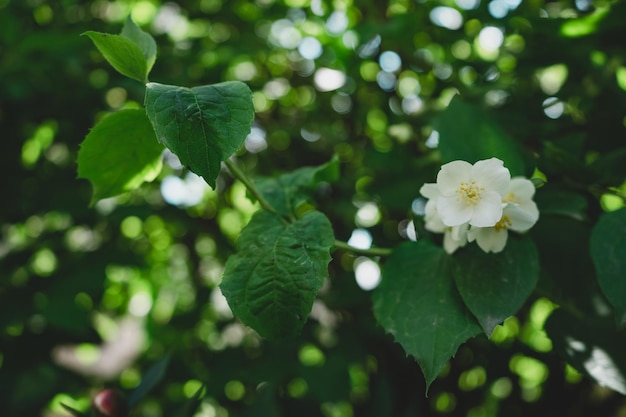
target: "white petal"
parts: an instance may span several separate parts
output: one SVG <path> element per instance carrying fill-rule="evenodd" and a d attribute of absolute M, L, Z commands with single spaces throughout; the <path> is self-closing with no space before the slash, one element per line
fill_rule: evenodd
<path fill-rule="evenodd" d="M 474 211 L 474 206 L 466 204 L 465 201 L 458 201 L 455 196 L 446 197 L 442 196 L 437 199 L 436 205 L 437 211 L 443 223 L 447 226 L 457 226 L 469 222 Z"/>
<path fill-rule="evenodd" d="M 425 208 L 424 227 L 428 230 L 432 232 L 439 233 L 443 233 L 446 227 L 441 220 L 437 211 L 436 206 L 436 199 L 430 199 L 426 204 Z"/>
<path fill-rule="evenodd" d="M 453 228 L 452 230 L 448 229 L 444 234 L 443 245 L 445 251 L 449 254 L 453 253 L 460 247 L 464 247 L 467 243 L 467 239 L 455 239 L 453 235 L 454 235 Z"/>
<path fill-rule="evenodd" d="M 496 158 L 493 158 L 485 160 L 478 161 L 473 165 L 471 173 L 472 180 L 475 180 L 478 185 L 488 190 L 497 191 L 500 195 L 504 195 L 509 185 L 510 179 L 510 173 L 508 169 L 503 166 L 503 162 Z"/>
<path fill-rule="evenodd" d="M 465 161 L 459 161 L 453 161 L 442 166 L 437 176 L 437 184 L 442 195 L 449 196 L 454 195 L 462 182 L 469 182 L 472 165 Z"/>
<path fill-rule="evenodd" d="M 535 192 L 535 188 L 532 182 L 526 178 L 520 177 L 512 178 L 509 186 L 508 193 L 505 195 L 505 199 L 510 196 L 514 199 L 511 202 L 519 204 L 525 200 L 529 200 L 533 198 Z"/>
<path fill-rule="evenodd" d="M 504 215 L 508 216 L 508 217 L 511 222 L 509 229 L 519 232 L 524 232 L 530 229 L 536 222 L 538 218 L 538 211 L 534 202 L 530 201 L 527 206 L 534 206 L 534 210 L 523 209 L 521 206 L 513 205 L 508 205 L 503 211 Z"/>
<path fill-rule="evenodd" d="M 440 195 L 438 187 L 436 183 L 426 183 L 421 187 L 419 192 L 423 196 L 428 199 L 432 199 L 437 197 Z"/>
<path fill-rule="evenodd" d="M 502 210 L 501 196 L 494 191 L 489 192 L 483 192 L 482 197 L 474 208 L 472 217 L 469 221 L 469 225 L 480 227 L 492 227 L 502 218 Z"/>
<path fill-rule="evenodd" d="M 474 230 L 473 235 L 479 247 L 487 253 L 492 252 L 496 253 L 500 252 L 504 249 L 508 237 L 508 233 L 506 229 L 502 229 L 498 231 L 494 228 L 479 228 Z"/>

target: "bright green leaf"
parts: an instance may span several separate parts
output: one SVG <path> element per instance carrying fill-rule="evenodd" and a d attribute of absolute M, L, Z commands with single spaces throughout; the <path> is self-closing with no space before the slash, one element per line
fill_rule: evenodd
<path fill-rule="evenodd" d="M 495 326 L 501 323 L 508 317 L 516 313 L 533 291 L 538 281 L 540 269 L 537 251 L 532 241 L 528 238 L 516 238 L 510 236 L 504 250 L 497 254 L 487 254 L 474 245 L 469 246 L 454 256 L 454 265 L 452 269 L 457 288 L 465 304 L 478 320 L 487 336 L 491 335 Z"/>
<path fill-rule="evenodd" d="M 142 31 L 129 17 L 126 22 L 120 35 L 109 34 L 92 31 L 85 32 L 84 34 L 91 38 L 95 45 L 105 58 L 117 71 L 126 76 L 145 83 L 148 79 L 148 75 L 156 59 L 156 43 L 150 34 Z"/>
<path fill-rule="evenodd" d="M 159 140 L 166 146 L 193 172 L 203 177 L 208 184 L 215 188 L 216 179 L 221 167 L 221 163 L 238 150 L 242 145 L 251 128 L 254 117 L 254 111 L 251 92 L 247 85 L 240 82 L 233 81 L 191 88 L 151 83 L 147 84 L 145 101 L 146 111 Z"/>
<path fill-rule="evenodd" d="M 599 384 L 626 395 L 626 362 L 624 354 L 626 350 L 626 334 L 622 332 L 617 332 L 612 321 L 605 319 L 582 319 L 578 316 L 574 316 L 562 309 L 557 309 L 550 315 L 544 327 L 553 344 L 554 349 L 575 368 L 593 379 Z"/>
<path fill-rule="evenodd" d="M 238 252 L 227 260 L 221 288 L 234 314 L 247 325 L 255 329 L 261 336 L 272 339 L 292 336 L 298 333 L 303 326 L 312 307 L 313 302 L 327 275 L 327 266 L 331 258 L 329 252 L 334 240 L 332 226 L 324 214 L 316 211 L 309 212 L 292 224 L 286 224 L 278 215 L 265 211 L 257 211 L 236 242 Z"/>
<path fill-rule="evenodd" d="M 626 325 L 626 278 L 626 233 L 626 207 L 617 211 L 603 214 L 591 233 L 590 250 L 597 274 L 598 281 L 603 292 L 616 310 L 618 321 L 622 326 Z"/>
<path fill-rule="evenodd" d="M 486 110 L 476 105 L 464 101 L 457 95 L 438 119 L 437 128 L 439 135 L 439 148 L 444 163 L 456 160 L 463 160 L 473 163 L 479 160 L 495 157 L 504 161 L 504 165 L 508 168 L 513 176 L 518 175 L 528 176 L 529 171 L 524 158 L 525 153 L 521 146 L 516 142 L 493 120 L 489 116 Z"/>
<path fill-rule="evenodd" d="M 267 200 L 280 214 L 284 215 L 295 214 L 298 205 L 308 200 L 318 185 L 322 182 L 335 182 L 339 177 L 339 160 L 335 157 L 329 162 L 320 166 L 314 167 L 304 167 L 288 173 L 272 178 L 260 178 L 255 180 L 255 185 L 261 193 Z"/>
<path fill-rule="evenodd" d="M 156 140 L 152 127 L 144 111 L 140 109 L 123 109 L 104 118 L 93 128 L 82 143 L 78 156 L 78 177 L 88 179 L 93 187 L 92 203 L 100 199 L 117 195 L 136 188 L 144 182 L 154 180 L 161 170 L 162 164 L 161 156 L 163 148 Z"/>
<path fill-rule="evenodd" d="M 448 360 L 455 354 L 460 344 L 481 332 L 481 328 L 469 311 L 465 307 L 454 286 L 451 271 L 451 257 L 440 248 L 426 241 L 406 242 L 397 247 L 384 265 L 383 278 L 373 297 L 374 313 L 379 324 L 401 344 L 407 353 L 415 357 L 425 375 L 427 386 L 432 383 Z"/>
<path fill-rule="evenodd" d="M 145 75 L 146 79 L 155 62 L 157 54 L 157 46 L 153 37 L 149 34 L 141 30 L 133 21 L 129 15 L 124 25 L 121 34 L 124 37 L 128 39 L 138 46 L 144 56 L 146 63 L 146 73 Z"/>

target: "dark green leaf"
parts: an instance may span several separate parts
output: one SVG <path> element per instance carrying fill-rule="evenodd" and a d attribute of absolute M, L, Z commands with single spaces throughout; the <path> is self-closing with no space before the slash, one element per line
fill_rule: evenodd
<path fill-rule="evenodd" d="M 626 362 L 624 354 L 626 350 L 626 335 L 624 331 L 617 332 L 611 319 L 582 319 L 567 312 L 562 309 L 557 309 L 550 316 L 546 322 L 545 329 L 553 344 L 554 349 L 574 367 L 594 380 L 599 384 L 626 395 Z"/>
<path fill-rule="evenodd" d="M 326 216 L 316 211 L 307 212 L 293 224 L 287 224 L 275 214 L 265 211 L 257 211 L 236 242 L 238 252 L 227 260 L 221 288 L 234 314 L 264 337 L 272 339 L 296 335 L 303 326 L 312 307 L 313 302 L 327 275 L 327 266 L 331 258 L 329 251 L 334 242 L 332 226 Z"/>
<path fill-rule="evenodd" d="M 379 324 L 401 344 L 407 353 L 415 357 L 425 375 L 427 386 L 431 384 L 446 363 L 456 352 L 460 344 L 481 332 L 481 328 L 469 311 L 465 307 L 454 286 L 450 268 L 451 257 L 440 248 L 426 241 L 404 243 L 397 247 L 384 265 L 383 278 L 373 297 L 374 313 Z"/>
<path fill-rule="evenodd" d="M 131 392 L 128 397 L 128 405 L 131 407 L 136 404 L 150 392 L 161 380 L 165 374 L 170 360 L 170 355 L 166 355 L 158 361 L 146 372 L 142 378 L 140 385 Z"/>
<path fill-rule="evenodd" d="M 78 156 L 78 177 L 87 179 L 92 183 L 93 191 L 92 203 L 100 199 L 117 195 L 136 188 L 145 181 L 151 181 L 161 172 L 162 162 L 161 156 L 163 148 L 156 140 L 152 127 L 144 111 L 139 109 L 123 109 L 104 118 L 93 128 L 82 143 Z"/>
<path fill-rule="evenodd" d="M 195 173 L 201 176 L 214 188 L 216 179 L 221 167 L 221 162 L 225 160 L 239 149 L 250 131 L 254 116 L 254 110 L 250 89 L 243 83 L 235 81 L 190 88 L 152 83 L 147 84 L 145 101 L 146 111 L 159 140 L 180 158 L 182 163 Z"/>
<path fill-rule="evenodd" d="M 582 220 L 586 218 L 587 205 L 588 205 L 587 199 L 581 194 L 549 184 L 546 185 L 537 190 L 535 200 L 542 216 L 553 214 L 567 216 L 578 220 Z"/>
<path fill-rule="evenodd" d="M 500 254 L 489 254 L 482 251 L 475 245 L 471 245 L 454 256 L 454 265 L 452 269 L 457 288 L 466 305 L 478 320 L 487 336 L 490 336 L 494 328 L 508 317 L 516 313 L 533 291 L 539 278 L 539 263 L 537 251 L 531 239 L 525 237 L 520 239 L 509 236 L 506 247 Z"/>
<path fill-rule="evenodd" d="M 255 180 L 255 185 L 261 193 L 267 200 L 280 214 L 285 215 L 295 214 L 296 209 L 299 204 L 308 200 L 315 189 L 322 182 L 335 182 L 339 177 L 339 160 L 335 157 L 329 162 L 317 167 L 304 167 L 289 173 L 283 174 L 274 178 L 260 178 Z"/>
<path fill-rule="evenodd" d="M 464 101 L 457 95 L 438 119 L 437 128 L 439 135 L 439 147 L 443 162 L 449 162 L 455 160 L 463 160 L 473 163 L 479 160 L 495 157 L 502 160 L 513 176 L 518 175 L 527 176 L 528 170 L 524 158 L 525 152 L 518 143 L 513 140 L 496 122 L 492 120 L 484 109 L 476 105 Z"/>
<path fill-rule="evenodd" d="M 604 293 L 615 309 L 618 321 L 621 326 L 626 325 L 626 207 L 617 211 L 603 214 L 592 231 L 590 242 L 590 251 L 597 274 L 598 281 Z"/>
<path fill-rule="evenodd" d="M 117 71 L 126 76 L 145 83 L 148 79 L 148 75 L 156 59 L 156 43 L 151 35 L 141 30 L 132 20 L 129 15 L 120 35 L 109 34 L 92 31 L 85 32 L 84 34 L 91 38 L 95 45 L 105 58 Z"/>
<path fill-rule="evenodd" d="M 195 416 L 199 408 L 206 393 L 206 387 L 203 385 L 201 385 L 191 398 L 187 400 L 181 409 L 176 412 L 175 417 L 191 417 Z"/>

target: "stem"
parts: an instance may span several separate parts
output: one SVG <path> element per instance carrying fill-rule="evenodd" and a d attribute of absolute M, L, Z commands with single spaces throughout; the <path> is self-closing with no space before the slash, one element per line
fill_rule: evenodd
<path fill-rule="evenodd" d="M 358 254 L 369 256 L 387 256 L 391 254 L 392 250 L 388 248 L 376 248 L 362 249 L 354 247 L 343 241 L 335 240 L 334 245 L 336 249 L 341 249 L 351 251 Z"/>
<path fill-rule="evenodd" d="M 265 210 L 273 213 L 279 216 L 284 221 L 286 221 L 267 200 L 263 197 L 261 193 L 257 190 L 252 182 L 238 166 L 229 159 L 223 162 L 228 168 L 233 176 L 234 177 L 243 183 L 246 188 Z"/>

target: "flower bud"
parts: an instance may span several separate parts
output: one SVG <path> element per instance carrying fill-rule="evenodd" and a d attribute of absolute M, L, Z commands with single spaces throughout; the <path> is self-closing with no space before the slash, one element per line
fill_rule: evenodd
<path fill-rule="evenodd" d="M 96 394 L 93 400 L 93 407 L 96 412 L 96 415 L 106 417 L 126 417 L 128 414 L 128 405 L 124 396 L 120 391 L 113 389 L 104 389 Z"/>

